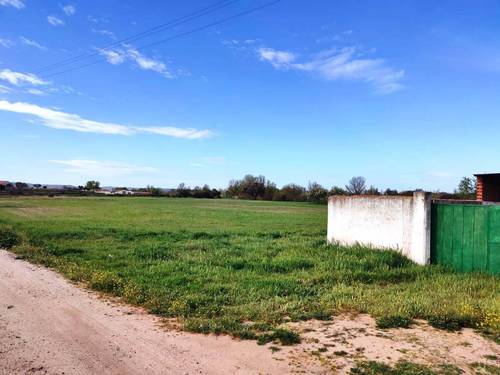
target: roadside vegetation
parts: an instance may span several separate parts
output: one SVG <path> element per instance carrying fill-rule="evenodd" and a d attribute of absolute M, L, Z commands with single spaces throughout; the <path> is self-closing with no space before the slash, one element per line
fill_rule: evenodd
<path fill-rule="evenodd" d="M 474 328 L 497 341 L 500 333 L 500 283 L 497 277 L 484 274 L 462 274 L 437 266 L 418 266 L 396 252 L 326 244 L 326 206 L 304 203 L 203 199 L 103 198 L 0 198 L 0 246 L 9 249 L 27 260 L 52 267 L 73 281 L 84 283 L 92 289 L 120 297 L 130 303 L 143 306 L 153 313 L 166 317 L 179 318 L 186 330 L 207 333 L 226 333 L 245 339 L 257 339 L 260 343 L 277 342 L 293 344 L 301 339 L 282 325 L 289 321 L 316 319 L 330 319 L 333 315 L 347 312 L 373 314 L 381 328 L 406 327 L 416 319 L 424 319 L 437 328 L 447 329 Z"/>

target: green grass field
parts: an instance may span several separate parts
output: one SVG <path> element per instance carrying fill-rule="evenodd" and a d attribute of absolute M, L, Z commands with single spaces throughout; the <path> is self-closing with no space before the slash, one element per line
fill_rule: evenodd
<path fill-rule="evenodd" d="M 162 316 L 179 318 L 187 331 L 227 333 L 244 338 L 259 338 L 263 340 L 274 335 L 284 342 L 297 340 L 278 327 L 288 320 L 327 319 L 341 312 L 365 312 L 381 319 L 385 326 L 421 317 L 442 328 L 474 327 L 494 337 L 499 333 L 500 319 L 499 278 L 482 274 L 461 274 L 436 266 L 417 266 L 396 252 L 326 245 L 326 206 L 296 203 L 252 201 L 158 198 L 0 198 L 0 244 L 28 260 L 52 267 L 72 280 L 86 283 L 90 288 L 122 297 L 127 302 L 144 306 L 152 312 Z"/>

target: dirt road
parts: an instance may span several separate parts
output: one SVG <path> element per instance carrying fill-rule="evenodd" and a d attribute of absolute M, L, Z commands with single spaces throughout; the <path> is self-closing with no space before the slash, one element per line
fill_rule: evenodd
<path fill-rule="evenodd" d="M 237 341 L 225 336 L 206 336 L 168 330 L 160 326 L 161 320 L 138 309 L 104 301 L 95 294 L 74 286 L 52 271 L 18 260 L 8 252 L 0 251 L 0 374 L 240 374 L 291 373 L 287 362 L 274 359 L 270 350 L 250 341 Z"/>

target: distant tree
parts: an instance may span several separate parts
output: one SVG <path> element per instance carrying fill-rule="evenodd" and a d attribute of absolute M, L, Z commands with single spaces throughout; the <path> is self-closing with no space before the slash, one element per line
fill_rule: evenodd
<path fill-rule="evenodd" d="M 266 179 L 263 175 L 257 176 L 247 175 L 243 178 L 241 186 L 242 192 L 246 198 L 253 199 L 261 199 L 265 196 L 266 183 Z"/>
<path fill-rule="evenodd" d="M 337 186 L 333 186 L 329 192 L 329 195 L 346 195 L 347 193 L 347 191 L 341 187 Z"/>
<path fill-rule="evenodd" d="M 391 196 L 393 196 L 398 195 L 398 191 L 397 190 L 393 190 L 389 188 L 388 188 L 384 191 L 384 195 Z"/>
<path fill-rule="evenodd" d="M 161 189 L 153 186 L 152 185 L 148 185 L 146 189 L 152 196 L 157 196 L 161 195 Z"/>
<path fill-rule="evenodd" d="M 259 176 L 247 175 L 241 180 L 231 180 L 227 189 L 226 192 L 228 196 L 234 198 L 257 199 L 265 199 L 266 193 L 266 188 L 274 185 L 267 181 L 265 177 L 261 175 Z"/>
<path fill-rule="evenodd" d="M 191 195 L 191 189 L 184 184 L 186 183 L 180 183 L 178 186 L 177 190 L 176 188 L 176 196 L 181 197 L 190 197 Z"/>
<path fill-rule="evenodd" d="M 227 188 L 224 192 L 224 196 L 227 198 L 238 198 L 240 193 L 241 193 L 241 181 L 239 180 L 231 180 Z"/>
<path fill-rule="evenodd" d="M 358 177 L 352 177 L 349 181 L 348 185 L 346 185 L 346 190 L 351 194 L 357 195 L 362 194 L 365 192 L 366 188 L 366 180 L 365 178 L 361 176 L 356 176 Z"/>
<path fill-rule="evenodd" d="M 378 188 L 377 188 L 372 185 L 365 191 L 365 194 L 372 195 L 381 195 L 381 194 Z"/>
<path fill-rule="evenodd" d="M 275 200 L 288 201 L 306 201 L 307 197 L 305 188 L 299 185 L 295 184 L 287 184 L 281 188 L 279 192 L 276 196 Z"/>
<path fill-rule="evenodd" d="M 459 195 L 460 198 L 466 199 L 470 199 L 474 198 L 476 193 L 476 188 L 475 183 L 472 178 L 467 177 L 463 177 L 459 183 L 458 187 L 455 192 Z"/>
<path fill-rule="evenodd" d="M 278 193 L 279 193 L 279 189 L 277 188 L 276 184 L 270 181 L 266 181 L 264 197 L 262 198 L 265 200 L 274 200 Z"/>
<path fill-rule="evenodd" d="M 314 203 L 326 203 L 328 195 L 328 190 L 326 189 L 318 183 L 316 182 L 310 182 L 308 186 L 307 193 L 307 201 Z"/>
<path fill-rule="evenodd" d="M 90 180 L 92 181 L 87 181 L 86 186 L 85 184 L 85 189 L 91 191 L 98 190 L 100 187 L 100 182 L 98 181 Z"/>
<path fill-rule="evenodd" d="M 29 186 L 25 183 L 23 182 L 17 182 L 15 183 L 16 189 L 21 190 L 25 189 Z"/>

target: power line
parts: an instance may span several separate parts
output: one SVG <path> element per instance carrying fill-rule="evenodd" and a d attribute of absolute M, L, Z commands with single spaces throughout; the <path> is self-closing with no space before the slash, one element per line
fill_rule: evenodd
<path fill-rule="evenodd" d="M 128 37 L 106 45 L 97 50 L 100 51 L 115 47 L 124 43 L 141 39 L 154 34 L 183 24 L 203 16 L 217 11 L 241 0 L 223 0 L 189 14 L 159 25 Z M 56 69 L 58 67 L 67 65 L 99 55 L 99 52 L 85 52 L 85 53 L 50 64 L 34 71 L 34 73 L 39 73 Z"/>
<path fill-rule="evenodd" d="M 225 23 L 237 18 L 247 15 L 271 6 L 281 1 L 282 0 L 276 0 L 250 9 L 211 23 L 173 36 L 168 38 L 163 39 L 137 48 L 137 50 L 141 50 L 176 39 L 207 29 L 211 27 Z M 42 78 L 47 78 L 55 76 L 69 72 L 82 69 L 105 61 L 105 60 L 101 58 L 90 63 L 54 73 L 47 75 L 42 76 Z"/>

